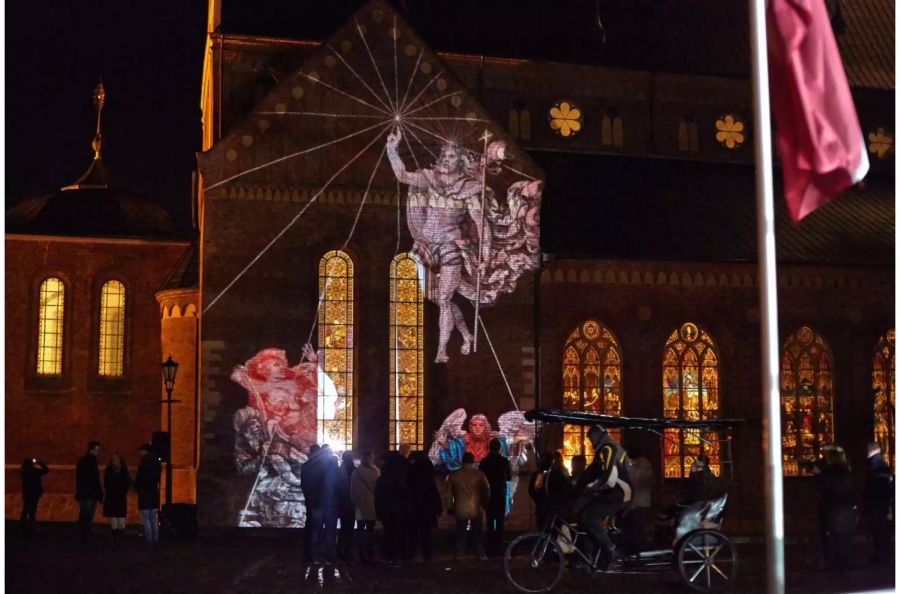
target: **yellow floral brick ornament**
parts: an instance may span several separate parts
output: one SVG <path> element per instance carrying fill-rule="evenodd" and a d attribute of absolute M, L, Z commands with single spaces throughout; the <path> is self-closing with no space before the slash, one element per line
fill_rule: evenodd
<path fill-rule="evenodd" d="M 563 137 L 569 137 L 578 133 L 582 127 L 582 111 L 575 104 L 568 101 L 560 101 L 549 109 L 549 124 L 552 130 Z"/>
<path fill-rule="evenodd" d="M 868 134 L 868 139 L 869 141 L 868 148 L 871 153 L 877 155 L 879 159 L 883 159 L 893 146 L 893 136 L 887 132 L 884 128 L 879 127 L 877 130 Z"/>
<path fill-rule="evenodd" d="M 727 114 L 716 121 L 716 140 L 727 149 L 732 150 L 741 146 L 745 142 L 744 129 L 744 123 L 731 114 Z"/>

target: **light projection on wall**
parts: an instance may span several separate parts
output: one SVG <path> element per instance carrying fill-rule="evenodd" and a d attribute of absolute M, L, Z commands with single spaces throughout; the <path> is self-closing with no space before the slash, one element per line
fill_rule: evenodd
<path fill-rule="evenodd" d="M 895 330 L 891 329 L 879 341 L 873 357 L 872 378 L 874 425 L 874 441 L 880 445 L 884 459 L 893 469 L 895 458 L 894 446 L 895 442 Z"/>
<path fill-rule="evenodd" d="M 396 255 L 390 266 L 390 328 L 389 335 L 390 369 L 389 437 L 391 447 L 396 448 L 402 443 L 408 443 L 416 451 L 424 449 L 424 314 L 422 285 L 424 281 L 424 272 L 416 257 L 408 253 Z"/>
<path fill-rule="evenodd" d="M 817 459 L 826 443 L 833 443 L 834 438 L 832 404 L 832 364 L 831 351 L 824 339 L 807 326 L 803 326 L 787 338 L 781 357 L 781 393 L 783 472 L 787 476 L 810 475 L 812 471 L 811 467 L 799 465 L 799 461 L 813 461 Z"/>
<path fill-rule="evenodd" d="M 715 343 L 707 332 L 688 322 L 670 335 L 665 346 L 663 360 L 663 405 L 665 417 L 686 420 L 699 420 L 716 419 L 719 415 L 718 371 L 718 358 Z M 668 478 L 689 477 L 691 464 L 701 453 L 709 456 L 709 468 L 718 476 L 720 472 L 719 446 L 717 433 L 688 429 L 666 429 L 664 437 L 664 475 Z"/>
<path fill-rule="evenodd" d="M 468 430 L 463 429 L 468 413 L 462 407 L 448 415 L 437 432 L 429 451 L 429 456 L 436 468 L 451 471 L 461 467 L 463 453 L 471 452 L 475 458 L 476 466 L 489 452 L 489 442 L 496 437 L 501 442 L 501 454 L 510 460 L 512 479 L 508 485 L 507 513 L 509 511 L 518 482 L 518 470 L 527 460 L 527 449 L 533 446 L 535 435 L 535 424 L 526 420 L 523 411 L 510 411 L 499 416 L 497 423 L 498 429 L 493 428 L 487 416 L 480 414 L 475 414 L 469 419 Z"/>
<path fill-rule="evenodd" d="M 618 341 L 609 329 L 595 320 L 587 320 L 570 334 L 563 350 L 563 405 L 565 409 L 612 415 L 622 415 L 621 374 L 621 353 Z M 572 455 L 585 455 L 589 463 L 593 456 L 593 450 L 587 437 L 587 427 L 566 424 L 564 428 L 563 441 L 563 454 L 566 465 L 570 467 Z M 621 443 L 621 431 L 610 430 L 612 437 Z"/>

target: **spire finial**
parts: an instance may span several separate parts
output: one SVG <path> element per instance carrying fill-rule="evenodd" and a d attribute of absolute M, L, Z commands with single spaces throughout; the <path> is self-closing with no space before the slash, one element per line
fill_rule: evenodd
<path fill-rule="evenodd" d="M 94 160 L 101 159 L 102 135 L 102 110 L 105 103 L 105 91 L 101 78 L 94 90 L 93 97 L 94 105 L 97 111 L 97 117 L 96 132 L 92 142 L 92 147 L 95 153 Z"/>

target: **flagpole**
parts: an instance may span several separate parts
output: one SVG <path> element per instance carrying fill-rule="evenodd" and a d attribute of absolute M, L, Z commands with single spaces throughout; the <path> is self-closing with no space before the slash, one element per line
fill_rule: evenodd
<path fill-rule="evenodd" d="M 782 482 L 780 397 L 779 388 L 777 280 L 775 250 L 774 208 L 772 174 L 772 151 L 766 31 L 766 0 L 749 0 L 749 8 L 753 68 L 754 140 L 755 150 L 761 342 L 763 421 L 763 450 L 765 477 L 766 545 L 767 553 L 767 593 L 772 594 L 783 594 L 785 582 L 784 571 L 783 487 Z"/>

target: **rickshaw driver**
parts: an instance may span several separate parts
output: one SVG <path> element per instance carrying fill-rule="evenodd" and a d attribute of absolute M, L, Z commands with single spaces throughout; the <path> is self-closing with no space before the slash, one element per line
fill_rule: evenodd
<path fill-rule="evenodd" d="M 576 505 L 578 521 L 599 543 L 606 553 L 610 564 L 616 559 L 616 547 L 608 535 L 605 520 L 626 507 L 632 499 L 632 489 L 628 472 L 628 458 L 625 449 L 613 439 L 603 427 L 595 425 L 587 432 L 594 451 L 593 461 L 578 478 L 575 487 L 577 499 Z"/>

